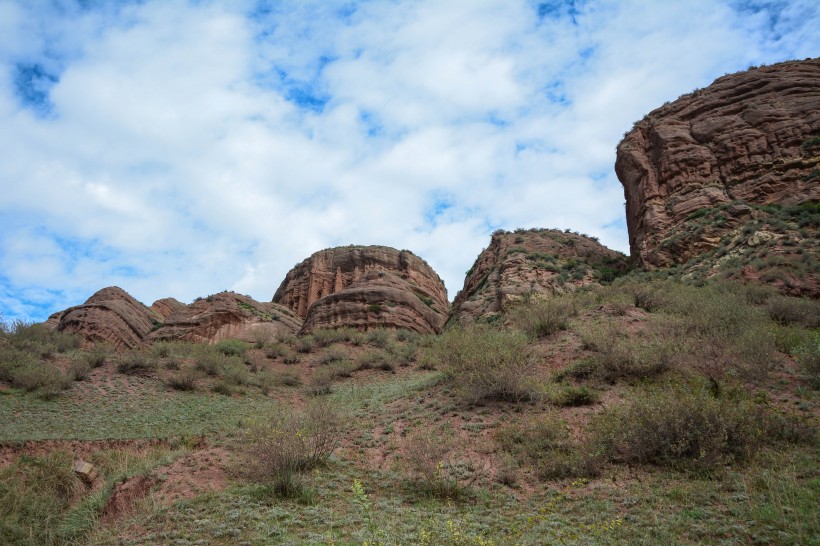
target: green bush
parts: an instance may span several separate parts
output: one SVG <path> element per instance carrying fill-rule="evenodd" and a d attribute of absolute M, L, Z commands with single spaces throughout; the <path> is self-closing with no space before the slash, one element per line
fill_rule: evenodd
<path fill-rule="evenodd" d="M 597 417 L 592 425 L 595 442 L 608 457 L 615 461 L 633 464 L 649 463 L 669 467 L 708 471 L 725 464 L 746 462 L 758 450 L 763 439 L 761 428 L 762 412 L 742 399 L 725 397 L 717 399 L 703 388 L 691 385 L 668 385 L 661 388 L 634 392 L 625 404 L 611 409 Z"/>
<path fill-rule="evenodd" d="M 572 298 L 548 297 L 531 300 L 518 306 L 511 311 L 510 315 L 514 324 L 532 338 L 546 337 L 569 327 L 569 319 L 577 315 L 578 311 Z"/>
<path fill-rule="evenodd" d="M 532 369 L 531 361 L 527 351 L 527 337 L 520 332 L 500 330 L 485 324 L 474 324 L 464 327 L 452 328 L 441 335 L 430 348 L 432 358 L 438 362 L 465 399 L 473 403 L 489 400 L 521 401 L 532 397 L 533 389 L 529 382 L 529 376 Z"/>
<path fill-rule="evenodd" d="M 238 340 L 224 340 L 215 344 L 214 346 L 216 350 L 227 356 L 243 356 L 248 347 L 248 346 L 245 342 Z"/>
<path fill-rule="evenodd" d="M 550 402 L 561 407 L 574 407 L 590 405 L 598 402 L 598 396 L 596 392 L 585 386 L 573 386 L 569 385 L 564 387 L 550 398 Z"/>
<path fill-rule="evenodd" d="M 302 493 L 301 473 L 324 464 L 328 458 L 340 443 L 342 435 L 342 419 L 337 408 L 325 402 L 314 402 L 308 404 L 304 410 L 289 409 L 280 411 L 269 422 L 255 426 L 248 430 L 244 436 L 240 448 L 247 477 L 257 482 L 268 484 L 278 496 L 291 498 Z"/>
<path fill-rule="evenodd" d="M 785 325 L 799 325 L 808 328 L 817 328 L 820 324 L 820 302 L 815 300 L 782 296 L 773 296 L 766 304 L 766 308 L 771 318 L 780 324 Z"/>
<path fill-rule="evenodd" d="M 390 341 L 390 333 L 386 330 L 382 328 L 378 328 L 376 329 L 370 330 L 366 333 L 365 340 L 368 344 L 381 348 L 385 348 Z"/>
<path fill-rule="evenodd" d="M 58 368 L 41 361 L 35 361 L 31 365 L 18 367 L 13 370 L 11 374 L 11 382 L 14 387 L 24 389 L 27 391 L 37 391 L 40 396 L 46 399 L 50 399 L 55 397 L 70 386 L 70 381 Z"/>

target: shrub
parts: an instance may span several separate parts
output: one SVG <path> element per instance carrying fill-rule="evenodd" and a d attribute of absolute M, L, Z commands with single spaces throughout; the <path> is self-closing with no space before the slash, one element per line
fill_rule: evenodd
<path fill-rule="evenodd" d="M 223 395 L 228 396 L 232 396 L 236 391 L 235 387 L 227 382 L 223 380 L 218 380 L 213 384 L 211 388 L 212 392 Z"/>
<path fill-rule="evenodd" d="M 610 383 L 620 380 L 640 380 L 650 378 L 662 373 L 670 367 L 674 350 L 671 344 L 657 338 L 644 338 L 640 340 L 628 336 L 618 328 L 615 322 L 588 324 L 579 329 L 584 348 L 595 352 L 589 357 L 575 365 L 564 373 L 577 378 L 588 377 L 595 377 Z"/>
<path fill-rule="evenodd" d="M 314 345 L 313 338 L 309 336 L 297 338 L 294 344 L 296 351 L 300 353 L 310 353 L 314 349 Z"/>
<path fill-rule="evenodd" d="M 324 368 L 316 369 L 313 374 L 308 389 L 309 393 L 315 396 L 329 394 L 332 392 L 332 381 L 335 376 L 333 370 L 327 367 Z"/>
<path fill-rule="evenodd" d="M 464 495 L 469 487 L 487 474 L 487 469 L 480 462 L 465 455 L 459 456 L 455 451 L 456 444 L 451 430 L 441 427 L 419 427 L 406 436 L 401 447 L 401 466 L 406 475 L 424 495 L 448 499 L 455 499 Z"/>
<path fill-rule="evenodd" d="M 156 362 L 152 360 L 149 356 L 142 352 L 134 350 L 125 355 L 117 366 L 117 371 L 126 375 L 141 376 L 150 376 L 157 370 Z"/>
<path fill-rule="evenodd" d="M 111 352 L 110 347 L 104 344 L 95 344 L 92 349 L 84 353 L 85 360 L 91 368 L 98 368 L 104 365 Z"/>
<path fill-rule="evenodd" d="M 91 367 L 82 354 L 78 359 L 72 361 L 69 368 L 69 375 L 76 381 L 86 381 L 89 377 Z"/>
<path fill-rule="evenodd" d="M 302 488 L 300 474 L 324 463 L 340 443 L 342 432 L 342 420 L 337 409 L 327 403 L 314 402 L 307 405 L 303 412 L 295 409 L 283 410 L 275 416 L 270 422 L 253 427 L 245 434 L 241 448 L 247 476 L 251 479 L 270 485 L 277 496 L 290 497 L 300 495 Z"/>
<path fill-rule="evenodd" d="M 567 407 L 574 407 L 590 405 L 596 403 L 598 399 L 596 392 L 585 386 L 575 387 L 577 386 L 566 386 L 549 399 L 556 406 Z"/>
<path fill-rule="evenodd" d="M 792 353 L 795 357 L 812 388 L 816 389 L 820 389 L 820 335 L 815 335 L 802 342 L 792 349 Z"/>
<path fill-rule="evenodd" d="M 171 355 L 171 351 L 172 345 L 169 343 L 160 341 L 155 343 L 151 346 L 150 351 L 151 355 L 157 358 L 165 358 Z"/>
<path fill-rule="evenodd" d="M 283 345 L 278 343 L 268 347 L 266 354 L 267 358 L 274 359 L 278 357 L 283 356 L 288 352 Z"/>
<path fill-rule="evenodd" d="M 214 346 L 216 350 L 227 356 L 243 356 L 247 348 L 247 344 L 239 340 L 224 340 L 215 344 Z"/>
<path fill-rule="evenodd" d="M 34 391 L 38 391 L 39 396 L 46 399 L 50 399 L 55 397 L 70 386 L 70 381 L 60 370 L 41 361 L 34 361 L 29 365 L 16 367 L 11 373 L 11 382 L 14 387 L 24 389 L 29 392 Z"/>
<path fill-rule="evenodd" d="M 317 329 L 311 333 L 317 346 L 324 347 L 346 340 L 347 332 L 343 330 L 325 329 Z"/>
<path fill-rule="evenodd" d="M 181 372 L 170 377 L 166 382 L 167 385 L 175 390 L 184 391 L 192 391 L 196 389 L 196 374 L 193 370 L 189 369 L 181 371 Z"/>
<path fill-rule="evenodd" d="M 786 326 L 795 324 L 808 328 L 817 328 L 820 324 L 820 303 L 815 300 L 789 297 L 785 296 L 775 296 L 770 298 L 766 304 L 766 308 L 771 318 L 777 322 Z"/>
<path fill-rule="evenodd" d="M 327 351 L 321 356 L 319 358 L 317 362 L 320 365 L 325 365 L 340 362 L 346 360 L 348 356 L 345 352 L 338 350 L 334 350 L 332 349 Z"/>
<path fill-rule="evenodd" d="M 569 319 L 577 314 L 577 307 L 571 298 L 548 297 L 533 300 L 518 306 L 510 313 L 514 324 L 532 338 L 545 337 L 559 331 L 564 330 L 568 327 Z"/>
<path fill-rule="evenodd" d="M 734 398 L 716 398 L 703 389 L 687 385 L 671 385 L 660 389 L 635 393 L 624 405 L 614 408 L 599 416 L 592 426 L 596 443 L 611 460 L 629 463 L 649 463 L 665 466 L 698 470 L 711 470 L 723 464 L 747 461 L 761 445 L 762 435 L 760 429 L 761 413 L 747 402 Z"/>
<path fill-rule="evenodd" d="M 474 324 L 463 328 L 454 328 L 441 335 L 430 349 L 435 360 L 441 363 L 444 371 L 450 377 L 467 400 L 474 403 L 492 399 L 499 400 L 518 401 L 530 398 L 533 393 L 527 379 L 532 367 L 529 356 L 526 351 L 527 339 L 522 333 L 511 331 L 502 331 L 485 324 Z"/>
<path fill-rule="evenodd" d="M 291 351 L 287 351 L 283 353 L 282 358 L 283 363 L 290 365 L 299 363 L 300 360 L 297 354 Z"/>
<path fill-rule="evenodd" d="M 390 340 L 390 335 L 388 331 L 382 328 L 379 328 L 368 331 L 365 338 L 366 343 L 381 348 L 385 348 Z"/>

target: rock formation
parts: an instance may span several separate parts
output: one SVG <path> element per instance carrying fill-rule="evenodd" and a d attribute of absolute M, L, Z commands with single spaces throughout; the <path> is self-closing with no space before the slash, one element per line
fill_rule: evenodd
<path fill-rule="evenodd" d="M 95 293 L 85 303 L 54 314 L 49 318 L 46 324 L 63 332 L 79 335 L 85 343 L 108 343 L 118 350 L 139 346 L 143 339 L 161 320 L 161 316 L 156 314 L 119 287 L 107 287 Z"/>
<path fill-rule="evenodd" d="M 202 298 L 189 305 L 177 309 L 165 317 L 164 323 L 146 337 L 146 342 L 166 340 L 180 340 L 192 342 L 208 343 L 228 339 L 236 339 L 251 342 L 275 339 L 279 337 L 296 333 L 302 327 L 302 319 L 285 307 L 272 303 L 260 303 L 247 296 L 231 292 L 224 292 Z"/>
<path fill-rule="evenodd" d="M 163 320 L 174 312 L 179 311 L 186 307 L 186 305 L 173 298 L 164 298 L 154 302 L 151 306 L 150 309 L 162 317 Z"/>
<path fill-rule="evenodd" d="M 286 306 L 305 319 L 303 333 L 318 328 L 331 328 L 348 326 L 364 329 L 375 327 L 408 328 L 423 333 L 439 332 L 447 317 L 448 302 L 444 283 L 426 262 L 409 251 L 380 246 L 350 246 L 327 249 L 317 252 L 291 270 L 274 295 L 273 302 Z"/>
<path fill-rule="evenodd" d="M 772 279 L 794 293 L 817 293 L 817 286 L 811 269 L 816 268 L 817 204 L 820 194 L 820 58 L 757 68 L 719 78 L 710 86 L 684 96 L 651 112 L 628 132 L 617 148 L 616 173 L 624 187 L 631 255 L 638 264 L 649 269 L 674 266 L 691 260 L 701 262 L 700 272 L 710 275 L 724 268 L 717 263 L 721 259 L 735 269 L 737 262 L 751 262 L 760 257 L 747 249 L 764 244 L 763 260 L 777 256 L 781 266 L 763 267 L 762 272 L 779 270 Z M 809 252 L 810 263 L 803 257 Z"/>
<path fill-rule="evenodd" d="M 471 269 L 467 273 L 463 289 L 457 294 L 450 314 L 453 319 L 460 321 L 469 321 L 481 318 L 487 319 L 499 314 L 508 304 L 519 300 L 528 294 L 549 294 L 562 293 L 579 287 L 610 280 L 626 271 L 628 259 L 623 254 L 609 249 L 587 236 L 558 230 L 532 229 L 512 232 L 498 231 L 493 234 L 489 246 L 479 255 Z"/>

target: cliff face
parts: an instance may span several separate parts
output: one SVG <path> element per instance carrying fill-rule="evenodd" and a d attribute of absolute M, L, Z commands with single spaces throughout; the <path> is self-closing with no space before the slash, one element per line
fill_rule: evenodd
<path fill-rule="evenodd" d="M 758 233 L 767 240 L 782 239 L 816 242 L 816 226 L 806 225 L 805 216 L 820 196 L 820 58 L 758 68 L 720 78 L 707 88 L 696 91 L 653 111 L 627 133 L 617 149 L 616 172 L 624 187 L 631 254 L 638 264 L 649 269 L 673 266 L 697 259 L 723 245 L 729 254 Z M 752 220 L 755 225 L 750 233 L 743 234 L 743 242 L 734 239 Z M 706 216 L 711 222 L 698 221 Z M 714 262 L 703 266 L 709 270 Z"/>
<path fill-rule="evenodd" d="M 54 314 L 48 319 L 47 324 L 63 332 L 79 335 L 85 343 L 107 343 L 117 349 L 135 348 L 161 319 L 160 315 L 154 313 L 119 287 L 107 287 L 95 293 L 85 303 Z"/>
<path fill-rule="evenodd" d="M 291 270 L 274 295 L 273 302 L 286 306 L 305 319 L 304 333 L 316 328 L 330 328 L 348 326 L 364 329 L 376 327 L 409 328 L 422 333 L 439 332 L 446 319 L 449 305 L 444 284 L 436 273 L 420 258 L 409 252 L 381 246 L 351 246 L 327 249 L 317 252 Z"/>
<path fill-rule="evenodd" d="M 223 292 L 196 301 L 189 305 L 178 308 L 167 316 L 163 324 L 147 336 L 146 341 L 151 342 L 166 340 L 180 340 L 192 342 L 208 343 L 228 339 L 237 339 L 250 342 L 271 339 L 296 333 L 302 327 L 302 320 L 287 308 L 273 303 L 260 303 L 249 297 L 231 292 Z"/>
<path fill-rule="evenodd" d="M 490 246 L 481 253 L 468 273 L 462 290 L 457 294 L 450 314 L 453 319 L 460 321 L 470 321 L 480 318 L 489 318 L 503 311 L 507 304 L 520 300 L 524 295 L 537 293 L 548 294 L 561 293 L 602 281 L 608 281 L 627 270 L 627 256 L 603 246 L 594 239 L 583 235 L 557 230 L 536 229 L 511 232 L 497 232 L 492 235 Z"/>

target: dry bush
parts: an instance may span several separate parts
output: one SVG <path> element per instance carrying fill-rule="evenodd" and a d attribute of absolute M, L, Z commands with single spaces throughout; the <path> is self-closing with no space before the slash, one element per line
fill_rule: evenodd
<path fill-rule="evenodd" d="M 575 301 L 570 297 L 547 297 L 535 299 L 517 306 L 511 311 L 510 315 L 514 324 L 532 338 L 539 338 L 548 336 L 554 333 L 568 328 L 570 318 L 576 316 L 578 311 Z"/>
<path fill-rule="evenodd" d="M 305 354 L 310 353 L 314 348 L 314 339 L 310 336 L 298 337 L 294 342 L 294 347 L 297 352 Z"/>
<path fill-rule="evenodd" d="M 477 457 L 457 453 L 455 440 L 452 430 L 445 428 L 418 427 L 406 436 L 401 447 L 401 466 L 406 475 L 422 493 L 432 496 L 451 499 L 463 496 L 471 486 L 488 475 L 488 463 L 480 461 Z"/>
<path fill-rule="evenodd" d="M 429 349 L 433 360 L 440 363 L 442 368 L 461 392 L 464 398 L 473 403 L 489 400 L 519 401 L 531 398 L 534 390 L 529 381 L 532 365 L 527 349 L 527 337 L 520 332 L 500 330 L 485 324 L 474 324 L 464 327 L 452 328 L 440 336 Z"/>
<path fill-rule="evenodd" d="M 302 490 L 300 474 L 324 463 L 340 443 L 343 430 L 342 426 L 343 420 L 338 408 L 326 402 L 314 402 L 306 405 L 304 410 L 291 409 L 283 410 L 272 418 L 269 422 L 252 427 L 243 437 L 240 448 L 247 477 L 255 481 L 269 485 L 277 496 L 290 497 L 299 495 Z"/>
<path fill-rule="evenodd" d="M 196 379 L 197 375 L 195 370 L 189 368 L 181 371 L 166 380 L 166 384 L 175 390 L 184 391 L 194 391 L 196 388 Z"/>
<path fill-rule="evenodd" d="M 307 389 L 309 394 L 316 396 L 328 394 L 332 393 L 332 383 L 335 376 L 334 370 L 329 367 L 325 367 L 314 370 L 314 371 Z"/>
<path fill-rule="evenodd" d="M 143 352 L 137 350 L 133 350 L 123 356 L 117 367 L 117 372 L 127 375 L 140 376 L 144 377 L 153 375 L 157 368 L 156 362 L 148 355 Z"/>

